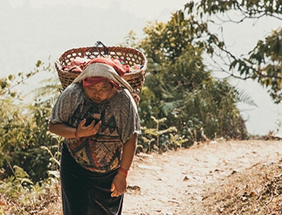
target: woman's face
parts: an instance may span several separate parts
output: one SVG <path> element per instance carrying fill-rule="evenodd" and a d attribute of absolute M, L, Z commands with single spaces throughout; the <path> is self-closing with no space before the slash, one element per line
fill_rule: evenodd
<path fill-rule="evenodd" d="M 111 85 L 109 81 L 105 80 L 93 86 L 84 88 L 85 93 L 88 98 L 97 103 L 99 103 L 110 98 L 115 92 L 115 88 Z"/>

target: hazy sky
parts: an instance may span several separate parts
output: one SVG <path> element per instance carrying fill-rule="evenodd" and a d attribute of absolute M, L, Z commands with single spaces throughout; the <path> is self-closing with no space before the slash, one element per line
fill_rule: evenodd
<path fill-rule="evenodd" d="M 13 72 L 29 70 L 38 59 L 44 60 L 50 55 L 55 58 L 65 50 L 74 47 L 89 46 L 94 45 L 97 40 L 101 40 L 107 45 L 115 45 L 123 41 L 124 37 L 132 30 L 141 36 L 143 29 L 148 21 L 166 21 L 170 18 L 170 14 L 178 9 L 182 9 L 186 1 L 182 0 L 165 1 L 161 0 L 144 0 L 140 1 L 134 0 L 51 0 L 5 0 L 1 2 L 0 13 L 0 63 L 4 66 L 4 70 L 0 71 L 0 77 L 4 75 L 4 71 Z M 13 65 L 5 63 L 3 62 L 13 62 Z"/>
<path fill-rule="evenodd" d="M 120 7 L 124 11 L 128 11 L 134 13 L 134 15 L 140 18 L 145 17 L 146 19 L 153 20 L 159 17 L 160 13 L 164 10 L 173 12 L 183 7 L 183 5 L 190 0 L 182 1 L 184 0 L 175 0 L 171 1 L 165 0 L 153 0 L 155 1 L 149 0 L 28 0 L 9 0 L 10 4 L 14 7 L 18 7 L 24 5 L 28 1 L 32 8 L 39 8 L 57 6 L 55 7 L 70 6 L 80 6 L 96 8 L 101 8 L 106 9 L 110 7 L 114 4 L 114 5 Z"/>
<path fill-rule="evenodd" d="M 142 37 L 142 30 L 149 21 L 167 21 L 171 18 L 171 13 L 183 8 L 185 4 L 191 0 L 2 0 L 0 10 L 0 61 L 1 67 L 0 74 L 0 78 L 12 73 L 25 72 L 32 70 L 37 60 L 47 62 L 50 55 L 52 64 L 65 50 L 75 47 L 90 46 L 95 44 L 97 40 L 100 40 L 110 47 L 122 42 L 125 36 L 132 30 L 140 37 Z M 280 106 L 274 105 L 264 89 L 256 83 L 235 81 L 234 83 L 251 95 L 259 107 L 258 108 L 240 105 L 243 116 L 248 119 L 247 123 L 248 131 L 252 133 L 266 134 L 269 130 L 273 130 L 277 119 L 281 118 L 282 108 L 279 109 Z M 253 48 L 258 40 L 263 38 L 270 33 L 272 29 L 281 25 L 279 21 L 271 20 L 262 20 L 258 22 L 251 21 L 238 25 L 229 24 L 224 26 L 224 31 L 226 44 L 238 55 L 245 54 Z M 214 29 L 220 34 L 220 26 L 214 26 Z"/>

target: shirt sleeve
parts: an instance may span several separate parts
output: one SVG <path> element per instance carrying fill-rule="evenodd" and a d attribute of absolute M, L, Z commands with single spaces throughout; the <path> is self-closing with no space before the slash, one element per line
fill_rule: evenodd
<path fill-rule="evenodd" d="M 75 109 L 77 97 L 77 94 L 75 93 L 75 89 L 72 85 L 71 87 L 66 88 L 63 92 L 58 98 L 52 110 L 51 116 L 50 118 L 50 122 L 54 124 L 59 123 L 64 123 L 68 124 L 68 121 Z"/>
<path fill-rule="evenodd" d="M 130 94 L 126 89 L 126 100 L 122 102 L 123 106 L 120 113 L 121 115 L 121 123 L 122 121 L 121 130 L 122 130 L 121 137 L 123 144 L 125 144 L 134 133 L 139 134 L 141 133 L 139 116 L 138 113 L 137 106 L 135 102 Z"/>

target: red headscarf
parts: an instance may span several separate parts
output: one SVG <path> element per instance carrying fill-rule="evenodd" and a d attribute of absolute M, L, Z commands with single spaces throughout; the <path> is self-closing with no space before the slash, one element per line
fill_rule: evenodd
<path fill-rule="evenodd" d="M 107 80 L 117 89 L 119 89 L 120 88 L 118 84 L 117 84 L 113 81 L 109 79 L 102 77 L 91 77 L 83 79 L 83 88 L 90 87 L 95 85 L 105 80 Z"/>

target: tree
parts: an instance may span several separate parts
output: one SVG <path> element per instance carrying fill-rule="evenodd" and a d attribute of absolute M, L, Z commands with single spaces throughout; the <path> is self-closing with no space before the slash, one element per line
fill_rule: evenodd
<path fill-rule="evenodd" d="M 216 137 L 216 135 L 228 138 L 238 138 L 243 139 L 247 138 L 247 134 L 245 123 L 236 107 L 236 103 L 242 98 L 239 91 L 233 87 L 226 81 L 216 80 L 211 76 L 211 72 L 204 66 L 202 55 L 204 50 L 209 50 L 208 45 L 212 43 L 218 42 L 214 36 L 206 33 L 206 25 L 197 23 L 193 17 L 186 19 L 183 11 L 177 11 L 167 23 L 149 23 L 144 30 L 146 37 L 140 41 L 140 45 L 146 54 L 149 64 L 145 84 L 141 92 L 141 101 L 139 105 L 139 112 L 143 125 L 149 128 L 153 126 L 151 116 L 158 118 L 168 118 L 164 126 L 163 124 L 161 130 L 175 125 L 180 135 L 190 140 L 189 144 L 193 144 L 195 137 L 192 137 L 190 131 L 194 133 L 198 141 L 207 136 L 210 140 Z M 206 34 L 205 40 L 202 38 L 204 33 Z"/>
<path fill-rule="evenodd" d="M 21 72 L 16 75 L 11 74 L 6 77 L 0 78 L 0 100 L 7 99 L 5 98 L 10 97 L 18 99 L 22 96 L 21 93 L 15 91 L 14 89 L 15 87 L 25 83 L 25 81 L 32 77 L 40 72 L 45 71 L 50 71 L 50 65 L 49 63 L 46 67 L 42 61 L 38 60 L 35 65 L 35 66 L 34 70 L 27 73 L 25 73 Z"/>
<path fill-rule="evenodd" d="M 269 88 L 268 92 L 276 104 L 282 101 L 282 54 L 282 30 L 280 26 L 273 30 L 272 33 L 265 38 L 258 41 L 255 47 L 246 54 L 238 57 L 229 50 L 225 45 L 224 40 L 220 41 L 218 36 L 209 31 L 211 25 L 216 22 L 219 24 L 230 22 L 238 24 L 250 19 L 255 20 L 261 19 L 267 17 L 271 17 L 274 19 L 282 20 L 282 0 L 243 0 L 239 1 L 235 0 L 228 1 L 222 0 L 202 0 L 197 3 L 191 2 L 186 4 L 184 10 L 189 17 L 187 19 L 193 18 L 198 24 L 206 26 L 202 35 L 209 35 L 213 40 L 201 43 L 214 60 L 217 65 L 225 65 L 220 69 L 234 77 L 246 80 L 247 79 L 251 79 L 255 80 L 260 84 Z M 219 57 L 222 62 L 214 58 L 215 56 Z"/>

